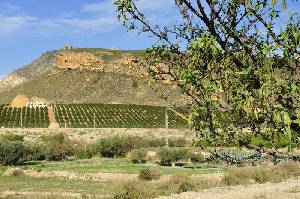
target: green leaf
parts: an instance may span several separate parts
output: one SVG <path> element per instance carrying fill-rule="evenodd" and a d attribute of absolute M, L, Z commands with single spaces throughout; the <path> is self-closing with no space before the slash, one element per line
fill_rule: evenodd
<path fill-rule="evenodd" d="M 290 127 L 291 123 L 291 119 L 288 113 L 289 112 L 284 112 L 283 115 L 283 120 L 284 124 L 288 127 Z"/>
<path fill-rule="evenodd" d="M 286 0 L 283 0 L 282 3 L 282 7 L 285 11 L 286 9 Z"/>

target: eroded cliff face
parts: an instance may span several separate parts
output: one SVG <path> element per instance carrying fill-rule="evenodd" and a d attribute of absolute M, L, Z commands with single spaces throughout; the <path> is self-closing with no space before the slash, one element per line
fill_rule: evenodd
<path fill-rule="evenodd" d="M 56 66 L 60 69 L 71 69 L 69 70 L 75 69 L 88 70 L 104 72 L 109 72 L 123 74 L 127 74 L 134 75 L 140 77 L 146 77 L 146 69 L 141 68 L 139 62 L 140 64 L 140 58 L 135 57 L 129 54 L 124 53 L 124 54 L 114 57 L 114 54 L 110 52 L 103 52 L 96 54 L 88 52 L 74 52 L 66 50 L 61 50 L 63 51 L 58 52 Z"/>

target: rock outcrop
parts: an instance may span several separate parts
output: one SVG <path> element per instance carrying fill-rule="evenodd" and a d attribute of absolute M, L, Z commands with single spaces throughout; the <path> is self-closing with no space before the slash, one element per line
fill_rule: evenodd
<path fill-rule="evenodd" d="M 97 71 L 104 72 L 110 72 L 114 73 L 134 75 L 138 77 L 146 77 L 146 69 L 139 67 L 139 62 L 140 62 L 139 58 L 135 57 L 128 53 L 124 53 L 119 57 L 115 57 L 113 50 L 109 51 L 105 51 L 94 53 L 88 52 L 84 52 L 80 51 L 80 52 L 69 50 L 62 50 L 57 53 L 56 65 L 58 69 L 67 69 L 71 70 L 76 69 Z M 110 60 L 105 60 L 108 56 Z"/>

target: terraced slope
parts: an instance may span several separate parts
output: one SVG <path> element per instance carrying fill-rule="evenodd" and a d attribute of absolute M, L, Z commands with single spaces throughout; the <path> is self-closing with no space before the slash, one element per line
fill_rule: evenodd
<path fill-rule="evenodd" d="M 56 119 L 60 126 L 60 127 L 79 128 L 165 128 L 165 113 L 166 109 L 165 107 L 138 105 L 109 104 L 108 104 L 59 104 L 55 106 Z M 169 128 L 185 128 L 187 124 L 186 120 L 178 116 L 172 111 L 167 111 L 169 119 Z"/>

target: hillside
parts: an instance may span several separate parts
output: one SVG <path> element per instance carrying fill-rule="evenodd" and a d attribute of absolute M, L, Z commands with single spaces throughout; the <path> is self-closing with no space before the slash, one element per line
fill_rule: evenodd
<path fill-rule="evenodd" d="M 140 68 L 138 63 L 142 51 L 127 51 L 103 49 L 77 48 L 73 49 L 65 49 L 57 51 L 48 52 L 44 54 L 34 62 L 12 73 L 2 81 L 6 81 L 5 87 L 1 81 L 0 92 L 0 103 L 9 103 L 16 95 L 23 94 L 29 97 L 34 97 L 43 98 L 50 102 L 73 103 L 111 103 L 134 104 L 157 105 L 166 105 L 166 101 L 161 98 L 147 83 L 147 71 Z M 170 89 L 167 85 L 159 85 L 160 93 L 166 93 L 175 101 L 182 103 L 183 98 L 177 88 Z"/>
<path fill-rule="evenodd" d="M 18 69 L 2 79 L 0 79 L 0 93 L 6 90 L 8 90 L 29 80 L 30 79 L 45 73 L 52 69 L 55 65 L 56 61 L 56 55 L 57 51 L 50 51 L 52 52 L 47 52 L 41 55 L 38 59 L 34 60 L 31 64 L 26 65 L 22 68 Z"/>

